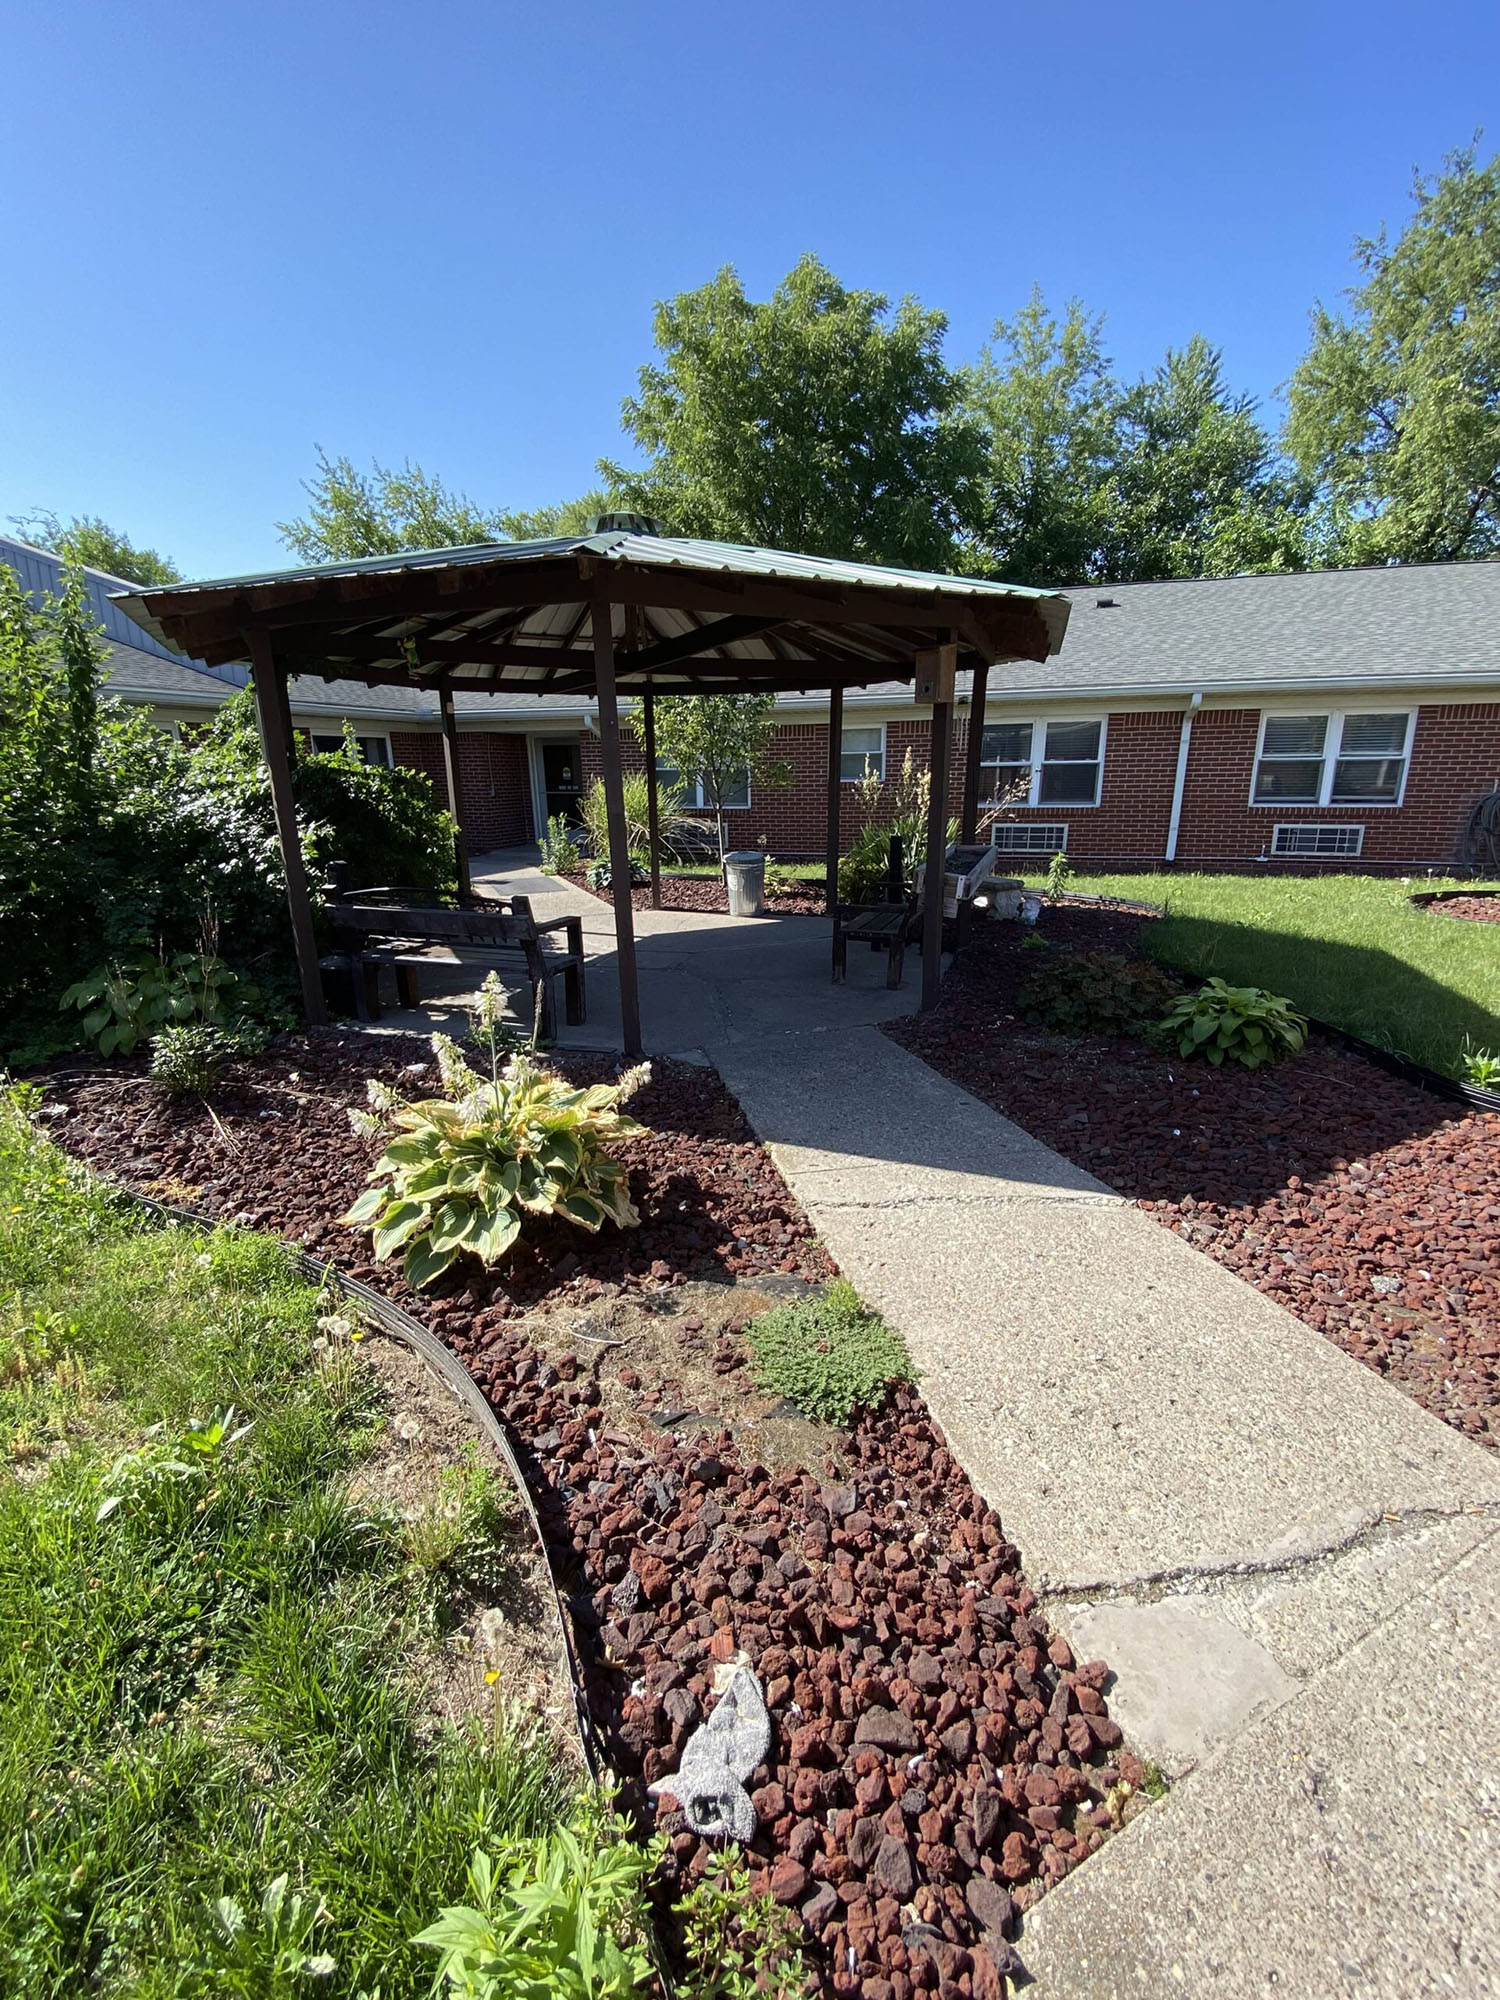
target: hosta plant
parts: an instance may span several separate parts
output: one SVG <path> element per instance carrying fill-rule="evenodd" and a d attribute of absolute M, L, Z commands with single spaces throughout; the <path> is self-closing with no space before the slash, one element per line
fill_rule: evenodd
<path fill-rule="evenodd" d="M 641 1220 L 629 1197 L 627 1171 L 607 1150 L 610 1143 L 645 1130 L 620 1108 L 651 1075 L 646 1064 L 627 1072 L 614 1084 L 576 1089 L 528 1055 L 515 1055 L 482 1080 L 469 1068 L 458 1045 L 441 1034 L 432 1038 L 445 1096 L 409 1103 L 373 1079 L 368 1086 L 371 1113 L 351 1112 L 355 1129 L 369 1136 L 395 1130 L 371 1175 L 372 1184 L 342 1220 L 371 1228 L 377 1261 L 402 1253 L 407 1280 L 416 1288 L 431 1284 L 463 1254 L 492 1265 L 514 1245 L 528 1216 L 557 1215 L 594 1233 L 609 1219 L 624 1228 Z"/>
<path fill-rule="evenodd" d="M 1299 1052 L 1306 1041 L 1307 1021 L 1284 999 L 1256 987 L 1234 987 L 1218 976 L 1209 978 L 1197 993 L 1183 995 L 1162 1019 L 1161 1030 L 1166 1041 L 1182 1055 L 1202 1054 L 1216 1067 L 1228 1059 L 1253 1069 L 1281 1055 Z"/>
<path fill-rule="evenodd" d="M 223 1018 L 228 989 L 236 986 L 236 975 L 213 954 L 184 951 L 164 956 L 144 954 L 102 966 L 64 991 L 59 1003 L 62 1008 L 75 1007 L 83 1012 L 82 1034 L 103 1055 L 128 1054 L 163 1027 L 192 1021 L 217 1022 Z M 242 988 L 233 995 L 238 1000 L 246 997 Z"/>

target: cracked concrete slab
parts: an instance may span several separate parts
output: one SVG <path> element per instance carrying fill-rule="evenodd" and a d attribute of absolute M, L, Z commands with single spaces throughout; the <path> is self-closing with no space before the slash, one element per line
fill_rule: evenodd
<path fill-rule="evenodd" d="M 798 1037 L 711 1050 L 841 1268 L 905 1335 L 933 1410 L 973 1480 L 1000 1511 L 1039 1591 L 1074 1591 L 1286 1563 L 1340 1546 L 1388 1514 L 1500 1503 L 1500 1465 L 1259 1293 L 1129 1204 L 1048 1198 L 1078 1185 L 1066 1162 L 870 1028 L 850 1031 L 823 1064 L 809 1066 Z"/>
<path fill-rule="evenodd" d="M 1285 1673 L 1265 1645 L 1239 1627 L 1212 1599 L 1171 1597 L 1144 1604 L 1116 1601 L 1073 1609 L 1062 1623 L 1075 1650 L 1084 1658 L 1103 1657 L 1117 1676 L 1110 1689 L 1110 1709 L 1136 1753 L 1157 1763 L 1167 1774 L 1177 1774 L 1298 1691 L 1302 1683 Z"/>
<path fill-rule="evenodd" d="M 1490 1530 L 1483 1542 L 1282 1705 L 1244 1731 L 1040 1902 L 1026 1920 L 1020 1948 L 1039 2000 L 1152 2000 L 1161 1994 L 1254 2000 L 1281 1993 L 1301 1999 L 1477 2000 L 1500 1991 L 1500 1718 L 1493 1691 L 1500 1641 L 1500 1532 Z"/>

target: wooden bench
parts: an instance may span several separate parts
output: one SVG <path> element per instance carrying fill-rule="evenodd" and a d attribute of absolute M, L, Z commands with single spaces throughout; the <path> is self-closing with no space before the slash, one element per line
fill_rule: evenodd
<path fill-rule="evenodd" d="M 530 988 L 532 1015 L 540 1039 L 555 1040 L 557 1023 L 554 981 L 563 979 L 567 1022 L 576 1025 L 586 1020 L 582 919 L 574 916 L 538 923 L 525 896 L 504 900 L 474 896 L 465 907 L 443 907 L 436 898 L 375 901 L 399 892 L 365 891 L 325 905 L 324 913 L 336 950 L 350 962 L 359 1019 L 379 1018 L 378 971 L 383 964 L 394 967 L 401 1004 L 412 1009 L 421 1004 L 421 971 L 469 964 L 523 969 Z M 544 941 L 562 932 L 565 950 L 544 949 Z"/>
<path fill-rule="evenodd" d="M 866 943 L 872 951 L 886 951 L 888 958 L 886 984 L 889 990 L 901 986 L 906 945 L 920 934 L 921 910 L 918 901 L 905 893 L 903 845 L 899 835 L 890 839 L 884 901 L 871 904 L 836 904 L 833 915 L 832 983 L 843 983 L 847 970 L 847 948 L 850 940 Z"/>

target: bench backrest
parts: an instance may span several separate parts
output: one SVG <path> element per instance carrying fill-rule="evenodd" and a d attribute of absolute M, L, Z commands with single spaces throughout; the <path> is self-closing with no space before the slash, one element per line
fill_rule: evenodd
<path fill-rule="evenodd" d="M 452 944 L 533 945 L 538 941 L 535 923 L 529 910 L 506 909 L 497 903 L 492 909 L 450 909 L 340 902 L 325 906 L 325 916 L 336 936 L 415 938 Z"/>

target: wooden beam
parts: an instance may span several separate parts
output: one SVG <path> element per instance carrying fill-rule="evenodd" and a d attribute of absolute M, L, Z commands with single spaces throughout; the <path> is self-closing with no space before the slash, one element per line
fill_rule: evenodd
<path fill-rule="evenodd" d="M 306 881 L 292 781 L 293 752 L 284 671 L 277 664 L 268 637 L 257 633 L 249 636 L 258 724 L 269 778 L 286 883 L 287 901 L 306 1020 L 311 1027 L 327 1023 L 311 904 Z"/>
<path fill-rule="evenodd" d="M 614 673 L 612 607 L 603 578 L 593 597 L 593 646 L 614 911 L 623 1040 L 626 1057 L 638 1058 L 643 1054 L 634 934 L 630 860 L 624 801 L 620 733 Z"/>
<path fill-rule="evenodd" d="M 960 839 L 965 844 L 973 844 L 977 838 L 980 773 L 986 704 L 988 669 L 982 664 L 973 668 L 971 701 L 967 729 L 964 785 L 960 824 Z"/>
<path fill-rule="evenodd" d="M 655 699 L 649 689 L 642 698 L 642 721 L 643 749 L 647 773 L 648 832 L 651 884 L 651 902 L 653 910 L 661 910 L 661 871 L 659 809 L 655 728 Z"/>
<path fill-rule="evenodd" d="M 782 622 L 776 618 L 753 616 L 730 616 L 671 638 L 660 640 L 634 654 L 629 663 L 630 672 L 648 671 L 678 660 L 688 659 L 717 647 L 756 636 Z"/>
<path fill-rule="evenodd" d="M 449 810 L 455 825 L 454 845 L 458 888 L 461 898 L 468 900 L 472 886 L 466 844 L 464 802 L 460 769 L 456 720 L 452 689 L 446 683 L 439 686 L 439 710 L 442 732 L 444 770 Z"/>
<path fill-rule="evenodd" d="M 834 915 L 838 899 L 837 880 L 841 841 L 841 746 L 843 719 L 843 689 L 833 688 L 829 696 L 825 858 L 826 869 L 825 904 L 828 915 Z"/>
<path fill-rule="evenodd" d="M 948 775 L 951 745 L 952 702 L 936 700 L 932 705 L 931 736 L 930 799 L 925 857 L 922 947 L 922 990 L 920 1011 L 927 1012 L 937 1005 L 941 990 L 941 969 L 946 841 L 948 814 Z M 944 633 L 943 642 L 954 643 L 953 634 Z"/>

